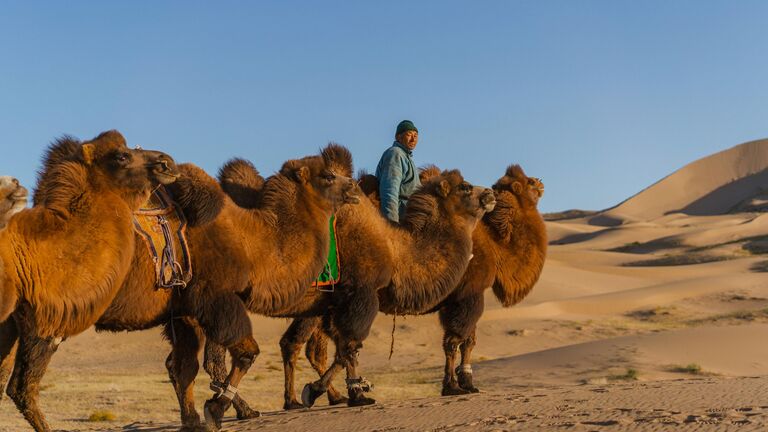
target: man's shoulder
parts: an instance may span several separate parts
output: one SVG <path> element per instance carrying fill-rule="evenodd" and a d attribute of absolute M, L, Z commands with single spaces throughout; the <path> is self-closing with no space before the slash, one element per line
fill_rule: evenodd
<path fill-rule="evenodd" d="M 397 146 L 393 145 L 386 149 L 382 155 L 382 160 L 395 160 L 402 159 L 407 157 L 407 153 L 403 150 Z"/>

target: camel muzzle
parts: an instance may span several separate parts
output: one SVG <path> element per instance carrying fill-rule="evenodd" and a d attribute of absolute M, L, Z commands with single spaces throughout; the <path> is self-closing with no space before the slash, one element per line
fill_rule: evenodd
<path fill-rule="evenodd" d="M 361 191 L 358 185 L 354 180 L 350 179 L 344 190 L 342 194 L 343 200 L 344 203 L 353 204 L 359 204 Z"/>
<path fill-rule="evenodd" d="M 495 196 L 492 190 L 486 188 L 481 195 L 480 200 L 481 205 L 482 205 L 485 212 L 491 212 L 495 208 L 496 202 Z"/>
<path fill-rule="evenodd" d="M 145 165 L 160 183 L 165 185 L 173 183 L 179 178 L 181 174 L 172 158 L 165 153 L 154 151 L 145 151 L 148 155 L 149 162 Z"/>

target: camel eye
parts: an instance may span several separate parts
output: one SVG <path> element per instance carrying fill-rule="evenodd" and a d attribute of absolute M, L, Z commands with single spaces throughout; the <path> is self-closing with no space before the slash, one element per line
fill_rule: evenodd
<path fill-rule="evenodd" d="M 466 193 L 471 192 L 472 188 L 472 186 L 468 183 L 463 183 L 460 185 L 460 189 L 461 191 Z"/>
<path fill-rule="evenodd" d="M 19 186 L 19 182 L 18 179 L 14 178 L 13 177 L 12 181 L 15 186 Z"/>
<path fill-rule="evenodd" d="M 129 162 L 131 157 L 129 153 L 123 152 L 124 153 L 120 153 L 116 154 L 115 159 L 118 163 L 123 164 L 127 164 L 125 163 Z"/>
<path fill-rule="evenodd" d="M 324 179 L 329 182 L 333 182 L 331 181 L 335 180 L 336 176 L 332 174 L 328 174 L 324 176 Z"/>

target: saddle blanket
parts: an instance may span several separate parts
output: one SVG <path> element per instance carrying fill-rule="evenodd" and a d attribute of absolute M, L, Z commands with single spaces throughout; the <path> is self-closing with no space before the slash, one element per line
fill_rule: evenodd
<path fill-rule="evenodd" d="M 164 187 L 160 186 L 152 194 L 146 203 L 138 211 L 134 212 L 134 229 L 142 237 L 154 263 L 156 278 L 156 287 L 165 289 L 177 287 L 184 288 L 192 277 L 191 257 L 186 236 L 186 220 L 183 213 L 177 204 L 173 200 Z"/>

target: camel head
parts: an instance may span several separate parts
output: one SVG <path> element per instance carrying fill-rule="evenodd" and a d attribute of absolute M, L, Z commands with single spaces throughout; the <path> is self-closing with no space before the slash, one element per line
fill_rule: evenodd
<path fill-rule="evenodd" d="M 493 187 L 494 192 L 498 195 L 506 194 L 514 199 L 521 207 L 526 208 L 536 207 L 540 198 L 544 195 L 544 185 L 540 178 L 528 177 L 519 165 L 512 165 L 507 168 L 505 175 L 496 182 Z"/>
<path fill-rule="evenodd" d="M 0 176 L 0 229 L 4 226 L 13 214 L 17 213 L 26 208 L 28 192 L 26 188 L 21 185 L 17 179 L 9 176 Z"/>
<path fill-rule="evenodd" d="M 178 178 L 179 172 L 172 158 L 164 153 L 140 149 L 129 149 L 122 135 L 116 131 L 107 131 L 89 141 L 81 142 L 71 137 L 65 136 L 55 141 L 49 148 L 43 162 L 34 196 L 34 203 L 57 209 L 64 215 L 71 213 L 77 206 L 73 200 L 77 200 L 83 189 L 93 190 L 106 189 L 115 191 L 131 208 L 136 209 L 145 201 L 152 189 L 161 184 L 170 184 Z"/>
<path fill-rule="evenodd" d="M 436 222 L 447 217 L 456 217 L 465 220 L 473 228 L 484 214 L 493 210 L 496 203 L 494 195 L 491 189 L 473 185 L 466 181 L 458 170 L 446 170 L 436 176 L 427 179 L 417 191 L 409 198 L 403 224 L 418 229 L 422 228 L 431 222 Z"/>
<path fill-rule="evenodd" d="M 319 196 L 330 203 L 335 209 L 344 204 L 355 204 L 359 203 L 360 190 L 356 182 L 351 178 L 352 170 L 352 160 L 351 155 L 347 149 L 337 144 L 331 143 L 322 150 L 320 155 L 307 157 L 300 159 L 285 162 L 279 173 L 298 183 L 299 189 L 304 189 L 309 193 Z"/>

